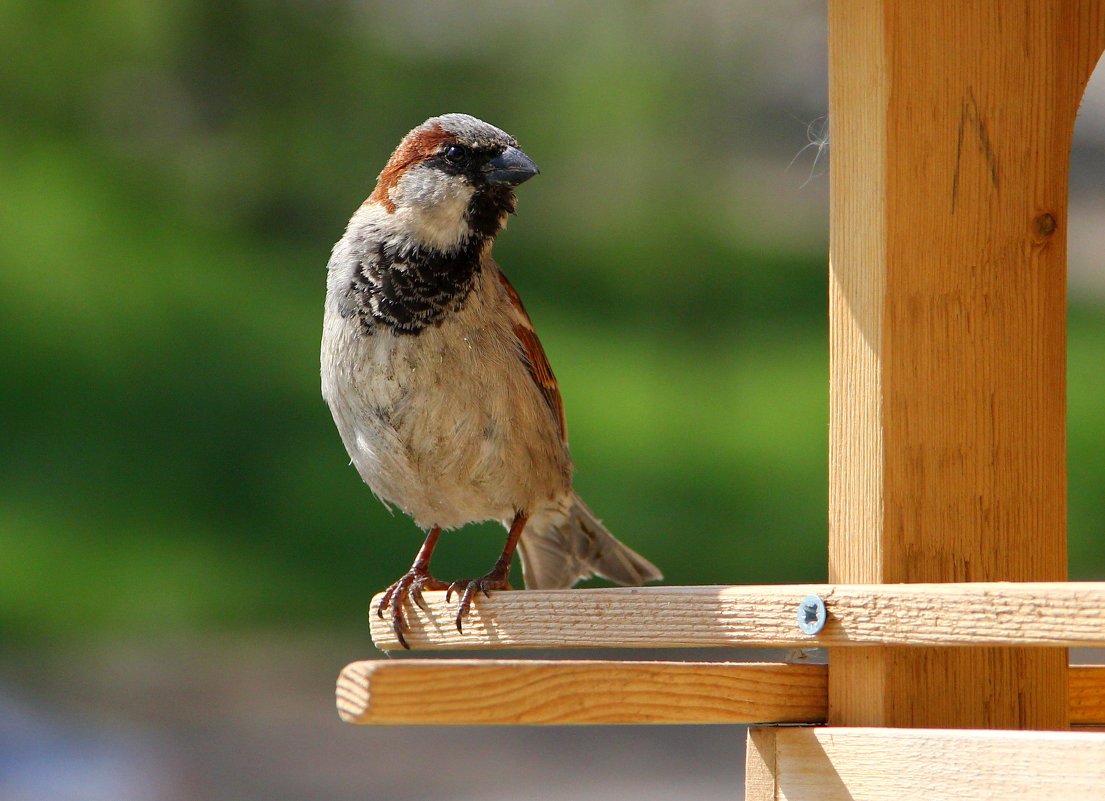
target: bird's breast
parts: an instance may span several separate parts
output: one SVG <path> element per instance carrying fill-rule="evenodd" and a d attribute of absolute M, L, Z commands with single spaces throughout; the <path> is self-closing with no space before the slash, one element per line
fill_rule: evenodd
<path fill-rule="evenodd" d="M 550 411 L 520 357 L 508 317 L 495 305 L 498 299 L 481 280 L 460 311 L 416 334 L 396 334 L 380 328 L 368 335 L 335 313 L 333 340 L 342 344 L 333 350 L 328 378 L 324 360 L 324 392 L 354 465 L 377 494 L 408 512 L 422 525 L 454 526 L 477 520 L 508 518 L 546 496 L 564 492 L 570 482 L 570 461 Z"/>

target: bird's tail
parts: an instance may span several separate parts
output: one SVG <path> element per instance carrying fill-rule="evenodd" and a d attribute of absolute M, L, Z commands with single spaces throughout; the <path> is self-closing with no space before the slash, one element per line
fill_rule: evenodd
<path fill-rule="evenodd" d="M 556 589 L 570 587 L 580 580 L 596 575 L 619 584 L 635 586 L 663 578 L 661 572 L 651 563 L 615 538 L 576 495 L 572 494 L 563 505 L 547 508 L 531 516 L 521 537 L 518 548 L 526 589 Z"/>

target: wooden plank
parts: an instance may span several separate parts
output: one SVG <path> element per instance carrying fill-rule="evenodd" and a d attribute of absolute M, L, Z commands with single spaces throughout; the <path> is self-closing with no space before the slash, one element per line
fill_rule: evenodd
<path fill-rule="evenodd" d="M 759 730 L 750 738 L 748 747 L 774 754 L 774 784 L 771 795 L 762 790 L 762 778 L 757 776 L 756 795 L 748 795 L 748 801 L 926 801 L 951 798 L 957 801 L 1060 801 L 1101 798 L 1105 781 L 1105 736 L 1088 733 L 915 729 L 798 727 Z"/>
<path fill-rule="evenodd" d="M 1041 583 L 1030 582 L 890 585 L 699 586 L 492 592 L 490 598 L 479 597 L 461 634 L 455 628 L 456 601 L 446 604 L 443 592 L 425 592 L 428 612 L 410 608 L 411 631 L 406 638 L 413 649 L 626 647 L 645 648 L 718 646 L 803 647 L 879 645 L 932 645 L 965 646 L 1016 644 L 1031 646 L 1105 645 L 1105 582 Z M 820 634 L 810 637 L 799 632 L 795 617 L 801 599 L 812 593 L 826 602 L 829 620 Z M 382 651 L 400 648 L 390 623 L 376 616 L 379 596 L 375 597 L 370 616 L 373 641 Z"/>
<path fill-rule="evenodd" d="M 1070 721 L 1072 725 L 1089 726 L 1105 726 L 1105 666 L 1093 665 L 1071 666 L 1068 676 L 1069 684 L 1069 699 Z"/>
<path fill-rule="evenodd" d="M 832 121 L 830 269 L 830 581 L 844 583 L 995 581 L 1060 581 L 1066 577 L 1065 386 L 1065 260 L 1070 139 L 1080 96 L 1105 43 L 1105 3 L 1101 0 L 934 0 L 925 3 L 888 0 L 829 0 L 830 117 Z M 1022 649 L 842 651 L 832 657 L 829 722 L 839 725 L 1065 728 L 1066 724 L 1066 652 L 1059 649 Z"/>
<path fill-rule="evenodd" d="M 827 692 L 825 666 L 772 663 L 715 663 L 512 660 L 377 660 L 351 663 L 342 671 L 337 683 L 337 705 L 343 721 L 359 724 L 511 725 L 618 724 L 684 724 L 772 722 L 817 722 L 825 720 Z"/>
<path fill-rule="evenodd" d="M 748 732 L 746 753 L 744 801 L 777 801 L 776 786 L 776 729 L 752 726 Z"/>
<path fill-rule="evenodd" d="M 827 666 L 819 664 L 680 662 L 403 659 L 361 661 L 345 666 L 337 682 L 337 706 L 343 721 L 358 724 L 569 724 L 824 723 L 827 715 Z M 1069 674 L 1069 707 L 1072 726 L 1105 726 L 1105 666 L 1071 666 Z"/>

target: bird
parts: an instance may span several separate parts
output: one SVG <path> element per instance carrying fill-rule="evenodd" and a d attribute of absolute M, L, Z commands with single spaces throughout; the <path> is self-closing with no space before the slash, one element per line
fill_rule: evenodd
<path fill-rule="evenodd" d="M 573 490 L 564 406 L 557 381 L 521 299 L 492 256 L 492 246 L 516 207 L 515 188 L 539 173 L 537 165 L 508 133 L 471 115 L 454 113 L 432 117 L 408 132 L 391 155 L 367 200 L 354 212 L 328 263 L 320 362 L 322 392 L 353 466 L 383 504 L 406 513 L 427 535 L 409 571 L 384 591 L 376 613 L 389 616 L 399 644 L 408 649 L 409 622 L 403 604 L 425 605 L 423 590 L 445 590 L 447 604 L 455 592 L 459 599 L 455 624 L 460 632 L 477 594 L 511 588 L 508 579 L 515 550 L 519 554 L 525 588 L 566 588 L 593 574 L 622 585 L 638 585 L 663 578 L 657 567 L 611 535 Z M 445 582 L 430 574 L 430 560 L 442 532 L 489 520 L 501 522 L 507 530 L 506 544 L 491 571 L 479 578 Z"/>

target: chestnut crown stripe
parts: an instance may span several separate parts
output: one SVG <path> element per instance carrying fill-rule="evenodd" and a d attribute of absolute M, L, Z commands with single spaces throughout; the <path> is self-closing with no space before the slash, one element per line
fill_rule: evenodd
<path fill-rule="evenodd" d="M 414 165 L 428 160 L 434 156 L 442 144 L 453 139 L 453 135 L 439 125 L 434 125 L 429 128 L 418 130 L 409 135 L 400 143 L 379 175 L 376 187 L 367 200 L 382 204 L 389 213 L 394 213 L 397 206 L 390 200 L 389 192 L 398 182 L 404 172 Z"/>

